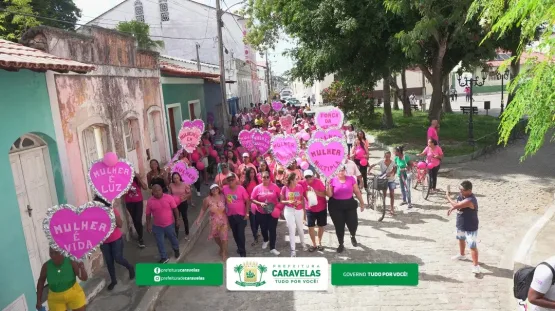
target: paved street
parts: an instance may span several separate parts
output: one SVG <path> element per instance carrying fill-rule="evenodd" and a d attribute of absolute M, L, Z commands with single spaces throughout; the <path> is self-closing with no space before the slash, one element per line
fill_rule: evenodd
<path fill-rule="evenodd" d="M 469 310 L 498 311 L 517 310 L 512 295 L 512 255 L 529 226 L 539 217 L 550 202 L 555 180 L 546 168 L 552 166 L 551 155 L 555 154 L 555 144 L 546 145 L 539 154 L 520 164 L 519 159 L 524 143 L 522 141 L 484 160 L 478 160 L 440 171 L 439 188 L 445 189 L 448 184 L 455 189 L 460 181 L 467 178 L 473 181 L 480 208 L 479 250 L 482 275 L 471 274 L 471 261 L 455 262 L 449 259 L 458 252 L 457 242 L 454 237 L 455 225 L 455 215 L 448 216 L 444 197 L 438 194 L 430 197 L 428 201 L 423 201 L 419 193 L 412 194 L 417 207 L 409 213 L 405 207 L 398 208 L 396 217 L 387 217 L 382 223 L 374 221 L 369 210 L 359 214 L 358 247 L 353 247 L 346 241 L 346 250 L 342 255 L 335 254 L 337 244 L 330 219 L 324 241 L 326 249 L 323 253 L 308 253 L 298 252 L 298 256 L 325 256 L 331 262 L 401 262 L 418 263 L 420 267 L 420 284 L 416 287 L 334 287 L 330 285 L 327 292 L 228 292 L 225 287 L 211 288 L 194 288 L 174 287 L 169 289 L 157 304 L 156 311 L 185 310 L 306 310 L 358 310 L 363 311 L 384 310 Z M 218 262 L 216 244 L 201 237 L 187 261 L 192 262 Z M 288 237 L 285 223 L 281 220 L 278 227 L 278 250 L 282 252 L 281 256 L 289 256 Z M 248 256 L 271 256 L 258 245 L 251 247 L 252 238 L 247 234 Z M 378 160 L 383 151 L 373 149 L 371 162 Z M 233 240 L 230 240 L 230 254 L 236 250 Z M 397 206 L 400 201 L 397 194 Z"/>

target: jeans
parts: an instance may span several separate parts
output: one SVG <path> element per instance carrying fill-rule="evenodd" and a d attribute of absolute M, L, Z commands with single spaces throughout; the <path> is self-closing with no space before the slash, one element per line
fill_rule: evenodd
<path fill-rule="evenodd" d="M 355 237 L 358 226 L 358 222 L 357 203 L 353 198 L 345 200 L 338 200 L 332 197 L 328 201 L 328 210 L 336 231 L 337 238 L 340 245 L 344 244 L 345 224 L 349 231 L 351 236 Z"/>
<path fill-rule="evenodd" d="M 177 207 L 178 210 L 182 217 L 185 229 L 185 234 L 188 235 L 189 235 L 189 231 L 188 214 L 187 216 L 188 208 L 188 202 L 186 201 L 182 201 Z M 178 229 L 176 226 L 176 234 L 177 236 Z"/>
<path fill-rule="evenodd" d="M 273 217 L 269 214 L 255 213 L 256 222 L 260 227 L 264 242 L 269 242 L 270 250 L 275 249 L 276 245 L 277 233 L 277 229 L 278 219 Z"/>
<path fill-rule="evenodd" d="M 116 282 L 115 262 L 123 266 L 131 272 L 133 270 L 133 266 L 123 257 L 123 238 L 120 238 L 114 241 L 109 243 L 105 243 L 100 246 L 112 283 Z"/>
<path fill-rule="evenodd" d="M 368 168 L 367 170 L 368 165 L 364 166 L 363 167 L 360 163 L 360 160 L 355 159 L 354 161 L 357 166 L 358 167 L 360 172 L 363 179 L 363 183 L 365 190 L 367 187 L 367 174 Z"/>
<path fill-rule="evenodd" d="M 350 155 L 351 153 L 352 143 L 347 143 L 348 149 L 348 153 L 346 154 Z"/>
<path fill-rule="evenodd" d="M 403 201 L 408 203 L 411 204 L 411 174 L 401 173 L 400 178 L 400 185 L 402 196 Z"/>
<path fill-rule="evenodd" d="M 200 180 L 202 175 L 201 175 L 203 171 L 199 171 L 199 178 L 197 180 L 194 184 L 194 186 L 197 192 L 200 192 L 201 186 L 201 182 Z"/>
<path fill-rule="evenodd" d="M 304 241 L 304 231 L 303 226 L 304 210 L 297 210 L 291 207 L 285 207 L 284 211 L 284 215 L 288 229 L 291 251 L 295 251 L 295 231 L 297 231 L 300 239 L 300 243 L 303 248 L 305 244 Z"/>
<path fill-rule="evenodd" d="M 166 227 L 161 227 L 154 225 L 152 227 L 153 233 L 154 233 L 158 249 L 161 259 L 168 259 L 168 257 L 165 248 L 164 242 L 166 236 L 170 240 L 172 247 L 174 251 L 179 250 L 179 245 L 175 231 L 175 226 L 176 225 L 172 224 Z"/>
<path fill-rule="evenodd" d="M 138 235 L 138 239 L 141 240 L 143 239 L 143 225 L 142 221 L 143 217 L 143 208 L 144 206 L 143 201 L 139 201 L 141 202 L 127 202 L 125 203 L 127 211 L 128 211 L 132 219 L 133 224 L 136 231 Z"/>
<path fill-rule="evenodd" d="M 257 218 L 256 220 L 256 215 L 259 213 L 255 214 L 253 214 L 250 210 L 249 213 L 249 220 L 250 226 L 254 240 L 257 240 L 259 224 Z"/>
<path fill-rule="evenodd" d="M 431 189 L 436 189 L 438 172 L 440 168 L 440 165 L 437 166 L 429 170 L 430 186 Z"/>
<path fill-rule="evenodd" d="M 238 254 L 242 257 L 246 257 L 246 249 L 245 245 L 246 241 L 245 236 L 245 230 L 247 223 L 243 216 L 239 215 L 232 215 L 228 217 L 228 221 L 235 241 L 238 249 Z"/>

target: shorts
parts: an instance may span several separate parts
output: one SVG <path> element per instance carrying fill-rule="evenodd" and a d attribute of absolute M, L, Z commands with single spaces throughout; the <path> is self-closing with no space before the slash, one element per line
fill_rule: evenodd
<path fill-rule="evenodd" d="M 63 292 L 55 292 L 49 291 L 47 300 L 49 311 L 65 311 L 69 309 L 73 310 L 81 308 L 85 306 L 87 302 L 85 294 L 83 290 L 79 284 L 76 281 L 73 286 L 67 290 Z"/>
<path fill-rule="evenodd" d="M 312 212 L 308 210 L 306 211 L 307 223 L 307 227 L 315 227 L 316 225 L 319 227 L 323 227 L 327 225 L 327 210 L 323 210 L 319 212 Z"/>
<path fill-rule="evenodd" d="M 396 189 L 396 182 L 394 181 L 390 182 L 388 182 L 388 187 L 390 191 L 394 191 L 392 190 Z"/>
<path fill-rule="evenodd" d="M 202 163 L 203 163 L 205 168 L 207 168 L 209 166 L 208 157 L 204 157 L 203 159 L 202 157 Z"/>
<path fill-rule="evenodd" d="M 462 231 L 457 229 L 456 239 L 461 240 L 466 240 L 466 242 L 469 248 L 473 249 L 477 247 L 477 230 L 475 231 Z"/>

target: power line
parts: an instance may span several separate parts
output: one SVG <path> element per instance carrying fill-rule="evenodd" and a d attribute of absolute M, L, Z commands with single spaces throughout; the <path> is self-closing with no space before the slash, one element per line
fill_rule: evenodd
<path fill-rule="evenodd" d="M 232 14 L 230 14 L 237 25 L 242 32 L 242 27 L 241 27 L 236 19 L 234 14 L 230 13 Z M 222 0 L 224 4 L 225 4 L 228 9 L 229 7 L 225 1 L 226 0 Z M 220 0 L 215 0 L 218 1 Z"/>

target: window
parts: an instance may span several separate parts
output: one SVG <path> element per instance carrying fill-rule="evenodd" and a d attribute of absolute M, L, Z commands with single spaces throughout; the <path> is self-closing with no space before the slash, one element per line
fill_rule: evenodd
<path fill-rule="evenodd" d="M 144 11 L 142 2 L 140 0 L 136 0 L 134 4 L 135 6 L 135 16 L 136 20 L 141 22 L 145 22 L 144 15 Z"/>
<path fill-rule="evenodd" d="M 123 122 L 124 124 L 124 136 L 125 140 L 126 150 L 128 152 L 135 150 L 134 142 L 132 132 L 131 120 L 128 119 Z"/>
<path fill-rule="evenodd" d="M 159 0 L 160 11 L 161 15 L 161 20 L 164 21 L 169 21 L 169 12 L 167 0 Z"/>
<path fill-rule="evenodd" d="M 107 135 L 105 127 L 99 126 L 90 126 L 83 131 L 83 144 L 84 152 L 87 168 L 90 168 L 91 163 L 103 157 L 108 148 L 107 139 Z"/>

